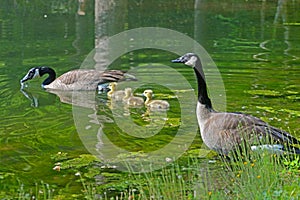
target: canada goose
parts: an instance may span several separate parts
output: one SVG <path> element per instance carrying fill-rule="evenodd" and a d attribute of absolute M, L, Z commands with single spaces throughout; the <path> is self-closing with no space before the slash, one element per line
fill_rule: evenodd
<path fill-rule="evenodd" d="M 152 100 L 153 95 L 153 91 L 148 89 L 143 92 L 143 94 L 146 98 L 145 105 L 151 109 L 163 109 L 161 110 L 168 109 L 169 107 L 169 103 L 167 101 L 163 100 Z"/>
<path fill-rule="evenodd" d="M 202 139 L 209 148 L 216 151 L 220 154 L 228 155 L 229 151 L 235 150 L 243 144 L 251 145 L 254 142 L 263 143 L 263 141 L 273 141 L 271 142 L 282 144 L 282 150 L 287 151 L 291 151 L 294 153 L 300 154 L 300 149 L 292 146 L 288 147 L 283 145 L 299 144 L 300 142 L 294 137 L 287 132 L 274 127 L 255 117 L 241 113 L 218 112 L 213 109 L 211 101 L 208 96 L 206 83 L 200 59 L 195 53 L 187 53 L 181 57 L 171 61 L 175 63 L 183 63 L 193 68 L 198 82 L 198 99 L 196 111 Z"/>
<path fill-rule="evenodd" d="M 140 106 L 144 105 L 144 99 L 140 97 L 133 96 L 132 91 L 132 89 L 130 88 L 125 88 L 125 98 L 124 96 L 123 101 L 126 105 L 131 106 Z"/>
<path fill-rule="evenodd" d="M 80 69 L 74 70 L 67 72 L 56 78 L 56 73 L 52 68 L 43 66 L 44 67 L 39 67 L 31 68 L 26 75 L 22 78 L 20 82 L 23 88 L 24 82 L 47 74 L 50 76 L 43 81 L 42 86 L 44 89 L 61 90 L 97 90 L 99 84 L 100 85 L 109 82 L 122 80 L 126 79 L 124 72 L 117 70 L 110 70 L 102 72 L 95 70 Z"/>
<path fill-rule="evenodd" d="M 122 101 L 125 96 L 125 92 L 124 90 L 120 90 L 116 91 L 117 84 L 116 82 L 112 82 L 110 83 L 109 83 L 108 87 L 110 90 L 107 94 L 108 97 L 115 101 Z"/>

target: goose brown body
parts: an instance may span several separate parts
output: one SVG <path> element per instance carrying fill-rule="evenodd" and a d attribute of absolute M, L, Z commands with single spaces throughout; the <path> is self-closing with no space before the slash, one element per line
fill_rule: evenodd
<path fill-rule="evenodd" d="M 52 68 L 46 67 L 37 67 L 29 70 L 27 74 L 23 78 L 21 81 L 21 84 L 31 79 L 43 76 L 43 75 L 48 74 L 48 76 L 42 84 L 42 88 L 53 90 L 97 90 L 98 85 L 109 82 L 122 80 L 125 79 L 125 73 L 121 71 L 117 70 L 111 70 L 102 72 L 95 70 L 88 70 L 80 69 L 74 70 L 67 72 L 56 78 L 56 73 Z"/>
<path fill-rule="evenodd" d="M 296 144 L 300 144 L 299 140 L 298 140 L 287 132 L 272 126 L 261 120 L 253 116 L 241 113 L 236 113 L 218 112 L 213 109 L 211 102 L 208 96 L 204 73 L 203 72 L 202 65 L 198 56 L 193 53 L 189 53 L 171 62 L 179 63 L 183 63 L 193 68 L 198 82 L 198 99 L 196 111 L 202 139 L 205 144 L 211 149 L 216 151 L 221 154 L 227 155 L 230 151 L 235 150 L 242 144 L 252 145 L 253 144 L 262 144 L 266 142 L 270 142 L 282 144 L 281 149 L 283 151 L 290 151 L 294 153 L 300 154 L 300 149 L 292 145 Z"/>
<path fill-rule="evenodd" d="M 74 70 L 66 73 L 60 76 L 54 81 L 48 85 L 43 86 L 45 89 L 66 90 L 96 90 L 99 84 L 105 83 L 113 81 L 117 81 L 122 79 L 124 74 L 123 72 L 114 70 L 105 72 L 101 72 L 96 70 Z"/>

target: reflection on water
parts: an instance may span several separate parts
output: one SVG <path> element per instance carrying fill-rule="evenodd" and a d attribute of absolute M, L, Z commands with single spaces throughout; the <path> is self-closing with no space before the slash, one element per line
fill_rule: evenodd
<path fill-rule="evenodd" d="M 95 91 L 68 91 L 48 90 L 44 91 L 44 95 L 47 93 L 55 94 L 59 98 L 60 102 L 72 105 L 75 124 L 80 138 L 88 151 L 100 158 L 102 162 L 117 165 L 123 165 L 125 158 L 121 159 L 119 157 L 137 151 L 149 152 L 143 155 L 144 159 L 144 166 L 150 166 L 149 163 L 153 164 L 152 170 L 166 164 L 165 159 L 170 157 L 176 158 L 186 151 L 192 142 L 195 136 L 197 128 L 194 112 L 194 103 L 188 104 L 182 104 L 182 102 L 192 101 L 195 96 L 194 91 L 189 89 L 189 85 L 183 76 L 177 73 L 177 71 L 169 67 L 151 65 L 147 67 L 143 66 L 130 71 L 136 75 L 137 81 L 119 82 L 120 89 L 129 87 L 135 90 L 143 91 L 149 89 L 156 91 L 155 99 L 163 99 L 168 100 L 170 104 L 170 108 L 166 110 L 154 110 L 144 106 L 135 108 L 128 107 L 121 101 L 117 102 L 107 98 L 106 94 L 99 94 Z M 35 107 L 39 107 L 39 95 L 33 91 L 25 90 L 21 90 L 25 97 L 29 99 Z M 141 165 L 141 159 L 136 162 L 131 161 L 131 164 L 138 169 Z M 172 79 L 167 80 L 165 74 L 172 75 Z M 169 85 L 163 88 L 158 83 Z M 123 166 L 119 166 L 119 169 L 127 170 Z M 150 73 L 158 73 L 154 76 L 149 76 Z M 117 138 L 111 138 L 112 136 L 117 134 Z M 143 145 L 138 144 L 143 140 Z"/>
<path fill-rule="evenodd" d="M 179 74 L 172 68 L 164 66 L 150 66 L 137 67 L 129 72 L 135 75 L 138 81 L 130 82 L 119 82 L 117 90 L 122 90 L 129 87 L 135 92 L 135 95 L 140 94 L 146 89 L 150 89 L 154 90 L 156 94 L 155 99 L 163 99 L 168 101 L 170 105 L 169 110 L 151 110 L 145 106 L 139 107 L 129 107 L 121 101 L 116 101 L 110 99 L 104 104 L 97 104 L 97 115 L 91 110 L 83 107 L 73 106 L 73 115 L 79 136 L 88 151 L 102 159 L 102 162 L 117 165 L 119 170 L 128 170 L 124 164 L 126 160 L 126 156 L 134 152 L 144 152 L 143 159 L 131 160 L 132 169 L 139 171 L 142 165 L 145 171 L 150 170 L 145 165 L 155 169 L 167 164 L 164 160 L 169 157 L 176 158 L 186 151 L 192 142 L 197 132 L 196 122 L 194 112 L 194 103 L 188 104 L 182 104 L 182 102 L 192 101 L 196 98 L 194 91 L 189 89 L 189 85 L 183 76 Z M 95 99 L 95 93 L 90 93 L 91 97 L 87 97 L 87 99 Z M 165 74 L 172 75 L 173 79 L 166 79 Z M 148 76 L 150 73 L 157 75 Z M 91 116 L 96 117 L 91 120 Z"/>
<path fill-rule="evenodd" d="M 39 105 L 38 98 L 37 96 L 32 94 L 33 93 L 29 92 L 25 91 L 27 90 L 21 89 L 20 90 L 25 97 L 31 102 L 31 106 L 36 107 L 40 106 Z"/>
<path fill-rule="evenodd" d="M 262 41 L 259 46 L 265 51 L 261 53 L 254 54 L 253 58 L 258 60 L 268 62 L 273 60 L 272 52 L 275 51 L 282 50 L 283 54 L 287 57 L 283 62 L 283 63 L 288 65 L 291 61 L 295 61 L 299 59 L 299 56 L 293 52 L 294 48 L 292 42 L 290 42 L 291 29 L 293 29 L 292 23 L 289 23 L 289 10 L 288 6 L 290 6 L 288 1 L 278 0 L 276 12 L 274 18 L 274 22 L 270 29 L 274 32 L 270 35 L 265 34 L 264 25 L 266 20 L 265 19 L 266 16 L 265 13 L 267 11 L 265 7 L 266 2 L 262 1 L 261 15 Z M 279 29 L 284 29 L 283 33 L 278 35 Z"/>

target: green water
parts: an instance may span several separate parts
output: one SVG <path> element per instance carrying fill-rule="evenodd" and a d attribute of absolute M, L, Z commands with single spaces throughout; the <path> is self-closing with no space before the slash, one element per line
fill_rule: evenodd
<path fill-rule="evenodd" d="M 74 175 L 78 170 L 88 169 L 77 165 L 58 172 L 52 169 L 57 161 L 56 156 L 59 151 L 67 155 L 66 160 L 88 154 L 95 149 L 95 135 L 88 141 L 93 143 L 88 146 L 74 124 L 72 105 L 61 101 L 58 96 L 43 90 L 40 86 L 42 80 L 31 81 L 26 89 L 29 99 L 20 90 L 19 81 L 32 66 L 53 66 L 58 74 L 80 67 L 87 55 L 94 49 L 95 39 L 104 35 L 112 36 L 123 31 L 141 27 L 162 27 L 178 31 L 185 34 L 200 43 L 210 55 L 218 67 L 225 86 L 227 111 L 236 111 L 248 113 L 261 118 L 275 126 L 287 130 L 299 138 L 300 109 L 299 105 L 300 95 L 300 11 L 300 0 L 283 3 L 275 1 L 198 1 L 183 0 L 145 1 L 116 1 L 102 16 L 103 21 L 99 24 L 95 22 L 95 1 L 86 1 L 84 17 L 77 14 L 78 6 L 77 1 L 53 1 L 3 1 L 0 10 L 0 104 L 1 108 L 0 125 L 0 150 L 1 154 L 0 175 L 0 195 L 8 193 L 23 184 L 29 189 L 42 181 L 61 193 L 79 193 L 78 188 L 82 187 Z M 132 153 L 150 152 L 163 147 L 174 138 L 182 122 L 180 115 L 181 105 L 172 91 L 165 87 L 161 87 L 159 82 L 141 86 L 136 91 L 137 95 L 147 88 L 155 90 L 157 98 L 168 100 L 171 105 L 170 111 L 157 118 L 157 126 L 165 123 L 162 130 L 156 136 L 145 139 L 124 135 L 112 121 L 106 122 L 103 129 L 107 138 L 115 145 Z M 171 66 L 184 76 L 195 89 L 196 81 L 191 69 L 170 63 L 177 55 L 164 51 L 152 49 L 132 51 L 117 60 L 109 67 L 126 70 L 153 64 L 157 73 L 150 74 L 157 80 L 163 80 L 165 75 L 158 70 L 164 66 Z M 95 95 L 99 103 L 96 114 L 113 120 L 105 95 Z M 130 109 L 134 123 L 144 126 L 151 123 L 144 115 L 147 109 Z M 200 148 L 202 143 L 198 132 L 190 149 Z M 140 71 L 139 77 L 149 77 L 149 71 Z M 91 113 L 92 109 L 83 109 L 82 113 L 84 117 Z M 196 124 L 192 108 L 190 123 Z M 172 85 L 184 91 L 179 82 Z M 212 99 L 218 109 L 218 99 Z M 163 120 L 167 116 L 168 120 Z"/>

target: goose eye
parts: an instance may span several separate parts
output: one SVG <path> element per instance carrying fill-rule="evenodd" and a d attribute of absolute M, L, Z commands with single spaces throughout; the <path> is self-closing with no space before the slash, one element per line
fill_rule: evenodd
<path fill-rule="evenodd" d="M 35 74 L 35 70 L 33 70 L 29 72 L 29 75 L 32 76 Z"/>

